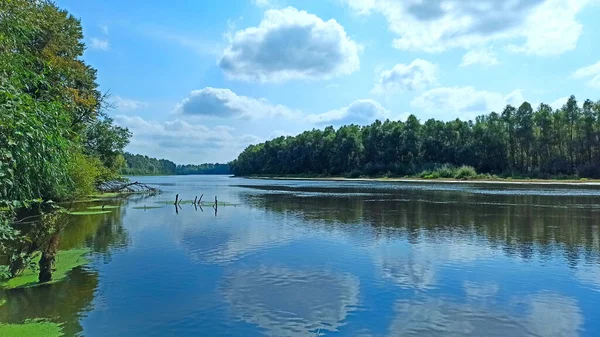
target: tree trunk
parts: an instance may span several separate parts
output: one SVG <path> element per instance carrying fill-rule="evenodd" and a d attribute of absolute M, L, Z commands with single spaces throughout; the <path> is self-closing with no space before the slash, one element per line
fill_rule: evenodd
<path fill-rule="evenodd" d="M 39 264 L 39 276 L 38 278 L 40 283 L 48 282 L 52 280 L 52 274 L 55 269 L 55 261 L 60 237 L 59 234 L 56 234 L 51 237 L 47 247 L 43 252 Z"/>

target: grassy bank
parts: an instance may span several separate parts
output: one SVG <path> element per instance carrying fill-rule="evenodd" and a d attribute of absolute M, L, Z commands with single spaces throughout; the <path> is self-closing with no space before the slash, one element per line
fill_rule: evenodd
<path fill-rule="evenodd" d="M 280 179 L 312 180 L 347 181 L 386 181 L 409 182 L 461 182 L 484 183 L 507 183 L 524 184 L 528 183 L 535 184 L 586 184 L 591 185 L 600 184 L 600 180 L 592 180 L 584 178 L 564 176 L 560 176 L 545 178 L 538 178 L 515 176 L 503 176 L 477 173 L 475 169 L 469 166 L 454 167 L 449 165 L 443 165 L 443 166 L 430 170 L 423 171 L 416 175 L 404 176 L 383 175 L 375 176 L 353 175 L 339 176 L 317 175 L 301 174 L 303 175 L 257 175 L 247 176 L 247 178 Z"/>

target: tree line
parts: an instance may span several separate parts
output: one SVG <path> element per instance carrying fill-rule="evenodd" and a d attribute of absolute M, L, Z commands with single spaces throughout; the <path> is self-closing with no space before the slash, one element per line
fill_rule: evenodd
<path fill-rule="evenodd" d="M 0 5 L 0 255 L 8 256 L 9 268 L 0 267 L 0 277 L 14 277 L 27 268 L 37 252 L 41 252 L 39 282 L 50 280 L 62 228 L 68 223 L 64 216 L 66 212 L 50 202 L 73 199 L 94 193 L 102 182 L 121 178 L 120 172 L 125 163 L 122 153 L 131 135 L 128 129 L 116 126 L 106 112 L 110 107 L 106 95 L 100 91 L 96 82 L 96 70 L 81 59 L 85 49 L 80 21 L 48 0 L 1 0 Z M 16 214 L 24 206 L 30 206 L 32 213 L 37 215 L 37 221 L 15 220 Z"/>
<path fill-rule="evenodd" d="M 128 130 L 115 125 L 105 112 L 109 106 L 105 96 L 101 93 L 96 82 L 96 70 L 85 63 L 81 58 L 85 49 L 80 21 L 48 1 L 20 0 L 0 1 L 0 200 L 63 199 L 92 192 L 98 182 L 118 176 L 124 160 L 121 154 L 131 135 Z"/>
<path fill-rule="evenodd" d="M 575 97 L 571 96 L 563 107 L 554 110 L 547 104 L 541 104 L 534 110 L 530 103 L 524 102 L 517 108 L 508 104 L 500 113 L 494 112 L 479 116 L 473 121 L 463 121 L 459 119 L 447 122 L 431 119 L 422 123 L 412 114 L 404 121 L 376 121 L 368 126 L 348 125 L 335 129 L 331 125 L 323 130 L 314 129 L 295 136 L 281 137 L 246 148 L 230 165 L 232 172 L 237 175 L 278 175 L 369 176 L 388 175 L 395 176 L 418 175 L 422 172 L 435 172 L 440 169 L 465 165 L 474 168 L 477 172 L 512 177 L 552 178 L 564 176 L 594 178 L 600 178 L 600 103 L 587 100 L 580 106 Z"/>
<path fill-rule="evenodd" d="M 127 153 L 124 154 L 125 161 L 125 165 L 121 172 L 125 175 L 181 175 L 204 174 L 230 174 L 229 166 L 228 164 L 208 163 L 197 165 L 187 164 L 189 165 L 177 165 L 173 162 L 165 159 L 157 159 L 142 155 Z"/>

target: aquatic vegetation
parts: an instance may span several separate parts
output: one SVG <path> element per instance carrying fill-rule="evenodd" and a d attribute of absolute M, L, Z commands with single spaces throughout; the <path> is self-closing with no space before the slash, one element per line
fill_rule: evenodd
<path fill-rule="evenodd" d="M 84 215 L 97 215 L 110 213 L 113 211 L 109 210 L 104 210 L 106 211 L 99 210 L 101 211 L 76 211 L 68 212 L 69 215 L 81 216 Z"/>
<path fill-rule="evenodd" d="M 240 204 L 238 204 L 230 202 L 218 200 L 218 206 L 236 206 Z M 199 205 L 205 207 L 210 207 L 214 205 L 214 201 L 210 200 L 208 201 L 201 201 Z M 195 200 L 181 200 L 181 201 L 177 203 L 181 205 L 189 204 L 193 204 Z M 154 203 L 158 204 L 173 205 L 174 201 L 157 201 Z"/>
<path fill-rule="evenodd" d="M 58 251 L 56 261 L 55 270 L 53 273 L 52 280 L 46 284 L 56 283 L 66 278 L 68 273 L 75 268 L 86 264 L 90 261 L 84 256 L 89 253 L 89 249 L 71 249 L 73 250 Z M 38 271 L 37 266 L 41 257 L 37 255 L 34 260 L 36 268 L 28 268 L 23 271 L 22 274 L 11 279 L 0 281 L 0 288 L 8 289 L 21 288 L 25 288 L 39 285 L 38 280 Z"/>
<path fill-rule="evenodd" d="M 5 303 L 6 305 L 7 300 L 5 299 L 0 299 L 0 307 L 2 307 Z"/>
<path fill-rule="evenodd" d="M 116 209 L 120 207 L 121 206 L 115 205 L 104 205 L 100 206 L 95 206 L 87 207 L 87 209 L 94 210 L 107 210 Z"/>
<path fill-rule="evenodd" d="M 149 209 L 157 209 L 166 208 L 163 206 L 135 206 L 137 207 L 132 207 L 132 209 L 140 209 L 144 210 Z"/>
<path fill-rule="evenodd" d="M 89 195 L 86 197 L 93 198 L 113 198 L 118 197 L 122 195 L 122 193 L 112 192 L 108 192 L 104 193 L 97 193 Z"/>
<path fill-rule="evenodd" d="M 28 320 L 21 324 L 14 324 L 0 323 L 0 336 L 23 337 L 59 337 L 64 335 L 61 324 L 40 319 L 36 319 L 34 320 Z"/>

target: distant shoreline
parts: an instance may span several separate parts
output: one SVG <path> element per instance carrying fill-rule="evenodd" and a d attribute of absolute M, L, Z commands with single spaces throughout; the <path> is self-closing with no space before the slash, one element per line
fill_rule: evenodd
<path fill-rule="evenodd" d="M 441 178 L 435 179 L 411 178 L 356 178 L 334 177 L 296 177 L 274 176 L 235 176 L 240 178 L 255 179 L 280 180 L 294 180 L 317 181 L 357 181 L 398 182 L 439 183 L 455 183 L 478 184 L 503 184 L 526 185 L 564 185 L 587 186 L 600 186 L 600 180 L 562 180 L 540 179 L 475 179 L 465 180 Z"/>

